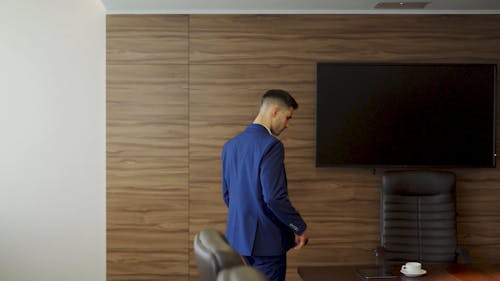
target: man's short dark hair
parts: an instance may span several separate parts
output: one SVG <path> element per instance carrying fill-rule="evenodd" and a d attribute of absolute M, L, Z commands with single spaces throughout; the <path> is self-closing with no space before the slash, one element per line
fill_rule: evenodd
<path fill-rule="evenodd" d="M 266 92 L 262 97 L 262 103 L 267 99 L 272 99 L 276 100 L 280 102 L 288 107 L 292 107 L 294 110 L 298 108 L 298 104 L 296 101 L 287 91 L 279 89 L 271 89 Z"/>

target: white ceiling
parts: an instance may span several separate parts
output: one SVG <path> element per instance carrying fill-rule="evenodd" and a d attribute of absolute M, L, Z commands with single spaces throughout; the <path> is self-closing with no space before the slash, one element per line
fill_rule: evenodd
<path fill-rule="evenodd" d="M 392 13 L 433 14 L 500 14 L 500 0 L 403 0 L 407 2 L 431 2 L 423 9 L 373 9 L 378 2 L 401 2 L 392 0 L 277 0 L 102 0 L 108 14 L 147 14 L 151 13 L 160 14 L 285 14 L 329 14 L 333 13 L 344 14 L 369 14 Z"/>

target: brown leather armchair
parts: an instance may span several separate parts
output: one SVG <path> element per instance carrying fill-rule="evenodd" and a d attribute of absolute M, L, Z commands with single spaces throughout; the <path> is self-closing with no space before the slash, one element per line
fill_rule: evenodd
<path fill-rule="evenodd" d="M 229 245 L 224 235 L 219 231 L 212 229 L 204 229 L 195 235 L 194 240 L 194 254 L 196 259 L 198 272 L 201 281 L 216 281 L 217 275 L 221 270 L 241 265 L 245 265 L 243 258 Z"/>
<path fill-rule="evenodd" d="M 416 261 L 423 263 L 443 263 L 468 262 L 467 253 L 457 247 L 455 196 L 455 174 L 447 171 L 436 171 L 400 170 L 398 171 L 385 171 L 382 177 L 382 185 L 380 203 L 380 226 L 381 236 L 380 245 L 376 252 L 379 264 L 383 265 Z"/>

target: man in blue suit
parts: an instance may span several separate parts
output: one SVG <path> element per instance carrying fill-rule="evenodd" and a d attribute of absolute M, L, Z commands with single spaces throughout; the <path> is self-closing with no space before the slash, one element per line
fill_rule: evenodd
<path fill-rule="evenodd" d="M 224 146 L 222 152 L 222 189 L 224 202 L 229 208 L 227 221 L 226 236 L 229 242 L 246 260 L 248 264 L 260 270 L 272 281 L 284 281 L 286 273 L 286 253 L 290 248 L 301 249 L 307 241 L 305 234 L 306 224 L 289 200 L 287 188 L 287 181 L 284 164 L 284 147 L 281 141 L 276 138 L 287 127 L 294 110 L 298 108 L 298 104 L 290 94 L 283 90 L 269 90 L 263 95 L 259 112 L 254 121 L 242 132 L 227 142 Z"/>

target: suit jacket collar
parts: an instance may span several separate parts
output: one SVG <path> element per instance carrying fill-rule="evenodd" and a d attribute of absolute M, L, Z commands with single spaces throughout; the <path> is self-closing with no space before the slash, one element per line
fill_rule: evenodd
<path fill-rule="evenodd" d="M 261 131 L 263 130 L 269 134 L 269 135 L 273 136 L 273 135 L 267 127 L 261 124 L 252 123 L 250 124 L 249 124 L 247 128 L 251 130 L 256 130 Z"/>

